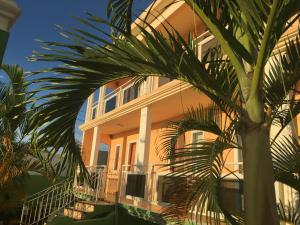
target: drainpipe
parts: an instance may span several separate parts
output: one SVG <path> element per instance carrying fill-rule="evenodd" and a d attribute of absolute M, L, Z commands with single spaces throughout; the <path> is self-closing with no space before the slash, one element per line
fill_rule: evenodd
<path fill-rule="evenodd" d="M 8 40 L 9 36 L 9 32 L 11 28 L 20 14 L 21 11 L 14 0 L 0 0 L 0 65 L 1 65 Z"/>

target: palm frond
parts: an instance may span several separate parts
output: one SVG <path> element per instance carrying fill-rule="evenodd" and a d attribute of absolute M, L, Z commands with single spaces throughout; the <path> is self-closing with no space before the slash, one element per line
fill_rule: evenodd
<path fill-rule="evenodd" d="M 161 153 L 163 160 L 168 162 L 167 168 L 171 170 L 169 177 L 174 178 L 169 195 L 171 205 L 164 210 L 163 215 L 170 221 L 175 220 L 180 223 L 190 215 L 192 220 L 201 224 L 220 224 L 220 215 L 224 214 L 226 219 L 233 224 L 238 224 L 241 218 L 236 215 L 231 215 L 221 203 L 222 196 L 219 195 L 220 182 L 223 178 L 221 174 L 225 164 L 224 151 L 238 146 L 235 142 L 233 137 L 235 122 L 229 122 L 221 121 L 221 110 L 214 105 L 205 108 L 201 107 L 194 109 L 190 109 L 183 119 L 169 123 L 166 130 L 161 132 L 157 146 L 158 153 Z M 200 131 L 205 131 L 214 134 L 216 138 L 212 140 L 203 140 L 198 143 L 186 144 L 182 147 L 178 147 L 177 142 L 179 138 L 183 137 L 186 132 L 195 130 Z"/>
<path fill-rule="evenodd" d="M 122 30 L 127 34 L 131 34 L 131 25 L 133 21 L 132 9 L 133 5 L 133 0 L 111 0 L 108 2 L 107 11 L 107 15 L 109 19 L 110 17 L 112 24 L 113 24 L 117 27 Z"/>
<path fill-rule="evenodd" d="M 38 53 L 33 56 L 34 60 L 45 61 L 62 62 L 64 66 L 46 70 L 58 74 L 54 76 L 45 76 L 33 82 L 41 84 L 40 92 L 45 94 L 41 94 L 41 98 L 48 101 L 44 102 L 32 123 L 41 129 L 39 133 L 40 143 L 52 146 L 56 149 L 63 149 L 73 155 L 76 162 L 81 162 L 79 151 L 75 153 L 75 145 L 74 133 L 77 116 L 84 102 L 98 87 L 120 78 L 133 77 L 140 79 L 150 76 L 160 76 L 188 82 L 197 89 L 202 91 L 216 102 L 218 106 L 226 111 L 228 115 L 240 109 L 238 102 L 239 97 L 237 80 L 235 71 L 228 60 L 222 60 L 220 52 L 209 50 L 210 56 L 200 61 L 195 50 L 195 43 L 187 41 L 177 32 L 167 30 L 167 38 L 150 26 L 150 32 L 143 27 L 139 27 L 143 40 L 133 36 L 124 36 L 124 38 L 114 38 L 112 43 L 108 42 L 106 37 L 111 37 L 96 26 L 100 24 L 112 25 L 95 16 L 91 16 L 86 20 L 79 20 L 96 32 L 102 32 L 102 37 L 78 29 L 67 31 L 61 30 L 62 35 L 68 39 L 68 44 L 52 42 L 44 42 L 51 53 Z M 209 59 L 220 59 L 219 62 L 209 64 Z"/>
<path fill-rule="evenodd" d="M 295 205 L 289 202 L 288 205 L 284 205 L 281 201 L 277 207 L 278 212 L 280 217 L 280 220 L 283 222 L 288 223 L 292 225 L 298 225 L 300 222 L 299 205 L 299 203 L 296 207 Z"/>
<path fill-rule="evenodd" d="M 295 137 L 286 136 L 278 139 L 271 145 L 273 162 L 275 180 L 285 184 L 293 188 L 299 192 L 300 190 L 300 147 L 298 141 Z"/>
<path fill-rule="evenodd" d="M 285 46 L 286 50 L 278 55 L 274 56 L 270 63 L 270 68 L 269 72 L 265 77 L 264 87 L 265 93 L 265 98 L 267 106 L 272 108 L 274 111 L 276 113 L 280 107 L 284 104 L 288 94 L 294 89 L 295 84 L 299 81 L 300 77 L 300 65 L 299 67 L 300 59 L 300 48 L 299 33 L 295 40 L 287 40 Z"/>

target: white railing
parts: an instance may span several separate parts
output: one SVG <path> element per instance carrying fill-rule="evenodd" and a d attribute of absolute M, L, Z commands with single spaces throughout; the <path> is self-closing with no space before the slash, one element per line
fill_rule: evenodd
<path fill-rule="evenodd" d="M 75 194 L 76 197 L 81 198 L 89 199 L 90 201 L 94 201 L 96 202 L 102 199 L 104 194 L 105 189 L 106 173 L 107 175 L 105 166 L 90 166 L 92 167 L 87 167 L 87 168 L 89 175 L 89 180 L 84 179 L 80 177 L 78 173 L 76 173 L 74 181 L 74 186 L 73 190 Z"/>
<path fill-rule="evenodd" d="M 53 215 L 60 210 L 70 205 L 75 201 L 75 197 L 73 193 L 73 179 L 68 179 L 52 186 L 43 191 L 31 196 L 24 201 L 23 206 L 20 223 L 20 225 L 31 225 L 41 223 L 49 218 L 49 216 Z"/>
<path fill-rule="evenodd" d="M 104 96 L 102 98 L 100 97 L 99 101 L 94 103 L 90 106 L 91 108 L 90 114 L 90 119 L 96 118 L 92 115 L 102 115 L 111 111 L 137 98 L 143 95 L 152 91 L 153 89 L 153 80 L 149 79 L 143 83 L 140 87 L 137 87 L 137 90 L 128 90 L 134 86 L 134 79 L 131 79 L 126 82 L 120 86 Z M 126 100 L 126 90 L 127 90 L 131 93 L 127 93 L 128 95 Z M 99 113 L 97 112 L 98 106 L 99 103 L 100 105 L 99 109 Z"/>
<path fill-rule="evenodd" d="M 106 172 L 105 167 L 89 167 L 87 168 L 89 175 L 89 180 L 83 179 L 77 173 L 74 178 L 70 178 L 54 185 L 25 199 L 23 206 L 20 222 L 20 225 L 25 225 L 42 224 L 47 221 L 48 218 L 56 214 L 60 214 L 63 209 L 71 206 L 78 200 L 83 199 L 87 199 L 91 201 L 97 201 L 102 199 L 103 197 L 105 185 L 105 176 Z"/>
<path fill-rule="evenodd" d="M 151 165 L 122 165 L 121 172 L 119 176 L 120 180 L 119 191 L 119 202 L 125 199 L 129 199 L 133 200 L 136 199 L 148 202 L 148 204 L 161 205 L 167 204 L 162 201 L 162 196 L 158 197 L 161 190 L 158 189 L 163 185 L 159 185 L 160 180 L 163 183 L 163 179 L 171 175 L 173 173 L 169 169 L 165 164 L 155 164 Z M 126 190 L 128 182 L 128 175 L 141 175 L 146 176 L 142 179 L 144 179 L 144 196 L 131 196 L 126 193 Z M 226 163 L 224 167 L 222 172 L 222 176 L 225 179 L 243 179 L 243 165 L 242 161 L 237 163 Z"/>

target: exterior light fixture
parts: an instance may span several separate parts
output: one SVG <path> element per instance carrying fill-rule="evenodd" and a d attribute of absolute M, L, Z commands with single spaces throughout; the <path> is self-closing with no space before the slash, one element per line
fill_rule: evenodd
<path fill-rule="evenodd" d="M 12 27 L 15 22 L 21 11 L 14 0 L 0 0 L 0 66 L 2 63 L 2 61 L 7 43 L 8 41 L 10 28 Z"/>

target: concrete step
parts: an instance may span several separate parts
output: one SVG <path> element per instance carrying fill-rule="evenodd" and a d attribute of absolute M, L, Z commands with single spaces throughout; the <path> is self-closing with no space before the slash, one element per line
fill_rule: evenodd
<path fill-rule="evenodd" d="M 74 206 L 75 209 L 80 211 L 87 212 L 94 212 L 95 208 L 94 204 L 93 204 L 90 202 L 76 202 Z"/>
<path fill-rule="evenodd" d="M 85 219 L 86 215 L 86 213 L 84 211 L 78 210 L 73 207 L 68 207 L 70 208 L 65 208 L 64 211 L 64 216 L 66 216 L 75 220 L 81 220 Z"/>

